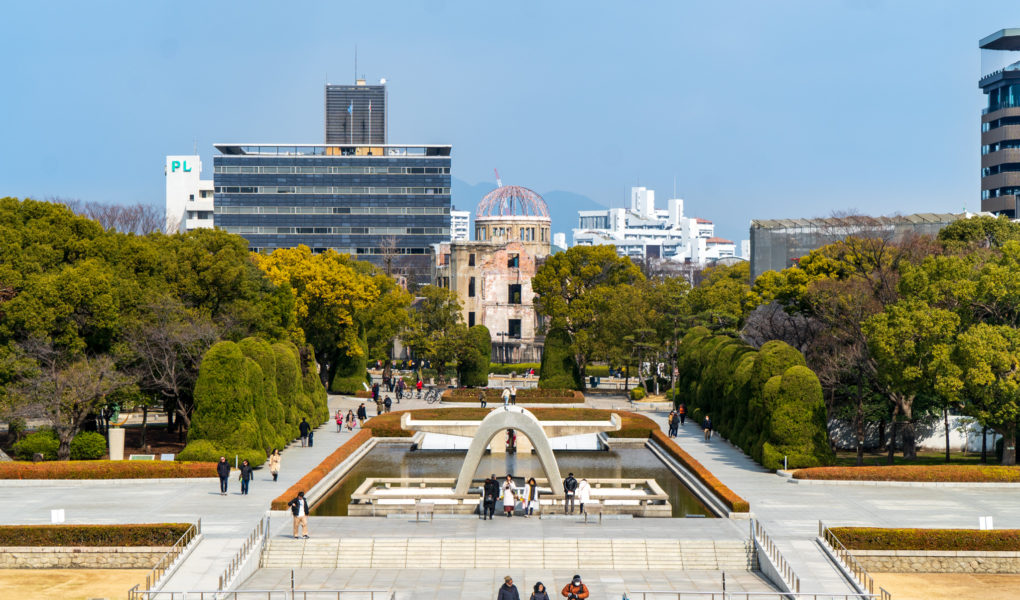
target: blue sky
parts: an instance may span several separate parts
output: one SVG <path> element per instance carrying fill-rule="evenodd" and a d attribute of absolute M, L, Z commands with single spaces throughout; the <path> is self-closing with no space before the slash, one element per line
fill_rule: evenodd
<path fill-rule="evenodd" d="M 954 211 L 979 207 L 980 38 L 1004 27 L 1020 26 L 1020 6 L 1015 2 L 890 1 L 626 2 L 256 2 L 6 3 L 0 28 L 0 194 L 162 204 L 164 155 L 191 152 L 195 143 L 210 171 L 214 141 L 323 141 L 323 82 L 346 83 L 354 79 L 353 52 L 358 47 L 360 75 L 389 81 L 391 143 L 453 143 L 455 177 L 469 184 L 492 183 L 495 166 L 506 181 L 544 192 L 571 192 L 605 206 L 623 204 L 632 185 L 654 186 L 663 204 L 675 184 L 690 214 L 716 221 L 719 235 L 741 240 L 751 218 L 810 217 L 850 208 L 872 214 Z M 454 197 L 459 208 L 474 207 L 477 197 Z M 562 218 L 553 229 L 566 230 L 575 224 Z"/>

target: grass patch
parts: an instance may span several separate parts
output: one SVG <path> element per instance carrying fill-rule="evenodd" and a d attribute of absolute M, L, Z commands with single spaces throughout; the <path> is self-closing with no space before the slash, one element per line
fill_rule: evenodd
<path fill-rule="evenodd" d="M 707 469 L 660 430 L 655 428 L 651 436 L 664 450 L 688 469 L 733 512 L 744 513 L 749 512 L 749 503 L 734 492 L 719 480 Z"/>
<path fill-rule="evenodd" d="M 946 465 L 944 451 L 925 450 L 918 452 L 916 460 L 906 460 L 900 455 L 894 456 L 894 465 Z M 980 465 L 980 452 L 951 452 L 950 456 L 951 460 L 948 464 L 971 465 Z M 887 466 L 887 452 L 865 452 L 863 456 L 864 466 Z M 856 451 L 837 451 L 835 466 L 856 467 Z M 989 446 L 988 456 L 991 461 L 995 461 L 994 447 Z"/>
<path fill-rule="evenodd" d="M 162 523 L 158 524 L 77 525 L 52 525 L 0 526 L 0 547 L 11 546 L 102 546 L 120 547 L 139 546 L 172 546 L 192 525 L 188 523 Z"/>
<path fill-rule="evenodd" d="M 849 550 L 891 550 L 944 551 L 1020 551 L 1020 530 L 928 529 L 910 529 L 855 527 L 837 527 L 829 529 Z"/>
<path fill-rule="evenodd" d="M 848 467 L 820 467 L 800 469 L 793 472 L 794 479 L 813 480 L 881 481 L 900 482 L 946 482 L 989 483 L 993 482 L 1020 483 L 1020 466 L 958 465 L 943 465 L 908 465 Z"/>
<path fill-rule="evenodd" d="M 216 463 L 202 462 L 153 461 L 127 461 L 87 460 L 85 461 L 55 461 L 35 463 L 22 461 L 0 462 L 0 479 L 127 479 L 216 477 Z"/>

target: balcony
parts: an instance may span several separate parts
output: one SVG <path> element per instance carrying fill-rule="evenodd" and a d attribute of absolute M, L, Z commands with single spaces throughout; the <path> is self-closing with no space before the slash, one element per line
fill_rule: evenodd
<path fill-rule="evenodd" d="M 1009 148 L 982 155 L 981 160 L 981 167 L 986 168 L 1008 163 L 1020 163 L 1020 149 Z"/>
<path fill-rule="evenodd" d="M 1017 206 L 1017 196 L 1013 195 L 1005 195 L 992 198 L 982 199 L 981 204 L 981 210 L 985 212 L 990 212 L 997 213 L 1005 211 L 1014 211 Z"/>
<path fill-rule="evenodd" d="M 998 174 L 990 175 L 982 178 L 981 183 L 981 187 L 982 191 L 996 189 L 1006 187 L 1020 187 L 1020 172 L 1006 172 Z"/>
<path fill-rule="evenodd" d="M 981 133 L 981 145 L 989 145 L 1007 140 L 1020 140 L 1020 125 L 1007 125 Z"/>

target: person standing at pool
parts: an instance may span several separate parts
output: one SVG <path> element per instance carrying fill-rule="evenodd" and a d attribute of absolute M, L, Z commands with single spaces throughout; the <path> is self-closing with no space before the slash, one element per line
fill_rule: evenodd
<path fill-rule="evenodd" d="M 486 517 L 491 521 L 494 514 L 496 500 L 499 494 L 499 485 L 493 473 L 490 477 L 485 480 L 483 487 L 483 502 L 482 511 L 483 521 Z"/>
<path fill-rule="evenodd" d="M 515 486 L 511 475 L 507 475 L 505 481 L 502 486 L 502 498 L 504 511 L 507 517 L 512 517 L 514 509 L 517 499 Z"/>
<path fill-rule="evenodd" d="M 524 510 L 524 516 L 527 517 L 533 515 L 534 509 L 538 507 L 538 490 L 536 481 L 534 477 L 532 477 L 527 480 L 522 498 L 522 503 Z"/>
<path fill-rule="evenodd" d="M 587 480 L 582 478 L 578 485 L 577 494 L 577 498 L 581 514 L 585 514 L 585 506 L 590 500 L 591 488 Z"/>
<path fill-rule="evenodd" d="M 574 507 L 575 496 L 578 485 L 577 481 L 574 477 L 572 471 L 564 481 L 563 485 L 565 493 L 564 506 L 564 513 L 573 513 Z"/>

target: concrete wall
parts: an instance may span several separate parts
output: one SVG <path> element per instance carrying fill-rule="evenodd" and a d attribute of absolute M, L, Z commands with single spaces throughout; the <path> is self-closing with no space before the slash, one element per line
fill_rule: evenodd
<path fill-rule="evenodd" d="M 39 568 L 139 569 L 148 569 L 153 567 L 163 555 L 169 551 L 171 547 L 0 547 L 0 568 L 22 568 L 26 569 Z"/>
<path fill-rule="evenodd" d="M 949 416 L 950 446 L 952 451 L 980 452 L 982 444 L 982 428 L 969 418 L 961 416 Z M 945 427 L 942 417 L 916 422 L 915 427 L 917 445 L 922 449 L 940 451 L 945 449 Z M 856 446 L 856 437 L 853 422 L 844 420 L 833 420 L 829 426 L 830 434 L 839 450 L 854 450 Z M 865 425 L 865 448 L 871 450 L 877 448 L 880 440 L 879 423 L 872 422 Z M 995 442 L 1001 437 L 989 430 L 986 435 L 987 448 L 990 455 L 994 455 Z M 886 423 L 886 436 L 890 435 L 891 427 Z M 897 448 L 901 448 L 900 444 L 901 436 L 897 434 Z"/>
<path fill-rule="evenodd" d="M 1020 574 L 1020 552 L 967 552 L 945 551 L 912 551 L 854 550 L 852 555 L 868 572 L 921 573 L 975 573 Z"/>

